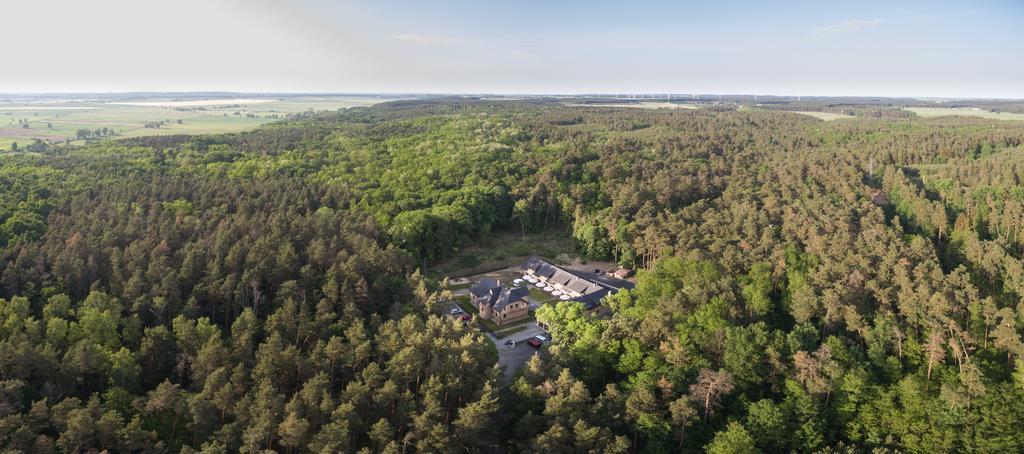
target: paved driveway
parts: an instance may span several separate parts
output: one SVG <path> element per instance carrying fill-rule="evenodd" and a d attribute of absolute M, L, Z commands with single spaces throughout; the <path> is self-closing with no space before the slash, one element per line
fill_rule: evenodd
<path fill-rule="evenodd" d="M 483 332 L 496 347 L 499 355 L 498 364 L 504 368 L 503 383 L 510 383 L 518 370 L 522 368 L 529 359 L 537 350 L 528 345 L 525 341 L 539 334 L 547 333 L 545 329 L 539 326 L 534 320 L 526 324 L 526 329 L 512 334 L 499 340 L 489 332 Z M 446 303 L 444 315 L 452 316 L 450 310 L 459 307 L 455 302 Z M 513 341 L 514 345 L 505 345 L 509 340 Z M 468 294 L 468 290 L 463 289 L 460 291 Z M 457 289 L 456 293 L 461 292 Z"/>
<path fill-rule="evenodd" d="M 517 371 L 524 366 L 529 359 L 538 351 L 525 342 L 517 344 L 514 348 L 499 346 L 499 356 L 498 365 L 504 368 L 503 383 L 507 384 L 511 383 Z"/>
<path fill-rule="evenodd" d="M 499 356 L 498 364 L 504 368 L 504 374 L 503 379 L 504 383 L 510 383 L 518 370 L 522 368 L 529 359 L 537 350 L 527 344 L 525 341 L 535 336 L 547 332 L 542 327 L 538 326 L 536 322 L 529 322 L 525 330 L 514 333 L 503 339 L 497 339 L 489 333 L 487 333 L 488 338 L 497 346 Z M 505 343 L 510 340 L 514 341 L 514 345 L 506 345 Z"/>

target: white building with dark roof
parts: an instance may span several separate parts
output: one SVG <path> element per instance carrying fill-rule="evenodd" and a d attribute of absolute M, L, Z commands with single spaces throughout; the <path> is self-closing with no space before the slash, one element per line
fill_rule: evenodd
<path fill-rule="evenodd" d="M 570 300 L 582 302 L 589 309 L 596 308 L 604 297 L 614 293 L 623 288 L 632 288 L 632 284 L 623 280 L 606 277 L 571 269 L 559 267 L 537 257 L 530 257 L 521 267 L 526 274 L 532 276 L 541 282 L 569 296 Z"/>

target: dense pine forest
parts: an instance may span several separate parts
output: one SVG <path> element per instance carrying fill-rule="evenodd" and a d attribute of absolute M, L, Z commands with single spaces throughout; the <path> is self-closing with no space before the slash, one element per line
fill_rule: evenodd
<path fill-rule="evenodd" d="M 871 114 L 830 122 L 779 110 L 716 108 L 657 110 L 563 105 L 555 102 L 443 99 L 399 102 L 296 117 L 246 133 L 208 136 L 161 136 L 0 154 L 0 438 L 5 452 L 523 452 L 652 453 L 685 452 L 1024 452 L 1024 122 Z M 471 241 L 498 232 L 536 232 L 573 237 L 581 256 L 639 269 L 636 287 L 605 299 L 608 311 L 590 312 L 574 301 L 545 305 L 536 312 L 554 338 L 507 384 L 500 381 L 496 347 L 476 329 L 444 316 L 442 303 L 452 296 L 444 281 L 430 278 L 429 268 Z"/>

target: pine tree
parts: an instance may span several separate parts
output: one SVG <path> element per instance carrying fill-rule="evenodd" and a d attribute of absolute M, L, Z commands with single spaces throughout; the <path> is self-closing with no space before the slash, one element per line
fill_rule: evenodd
<path fill-rule="evenodd" d="M 457 429 L 457 436 L 465 448 L 469 450 L 479 449 L 489 441 L 490 433 L 495 426 L 496 416 L 499 410 L 498 397 L 491 383 L 486 383 L 480 395 L 479 399 L 459 409 L 454 425 Z"/>

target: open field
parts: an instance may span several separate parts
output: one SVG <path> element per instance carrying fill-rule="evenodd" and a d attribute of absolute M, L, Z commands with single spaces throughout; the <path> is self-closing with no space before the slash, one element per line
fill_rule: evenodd
<path fill-rule="evenodd" d="M 287 96 L 278 98 L 205 99 L 178 101 L 171 99 L 152 99 L 110 102 L 99 100 L 65 102 L 5 103 L 0 99 L 0 150 L 9 150 L 14 142 L 24 147 L 36 139 L 54 142 L 77 141 L 80 128 L 92 131 L 107 128 L 106 138 L 177 134 L 229 133 L 249 130 L 264 124 L 286 118 L 290 114 L 311 111 L 320 111 L 371 105 L 386 100 L 378 97 Z"/>
<path fill-rule="evenodd" d="M 977 108 L 950 108 L 928 107 L 910 107 L 904 109 L 915 113 L 920 117 L 963 116 L 978 117 L 982 118 L 1004 120 L 1016 120 L 1020 121 L 1024 120 L 1024 114 L 1020 114 L 988 111 Z"/>
<path fill-rule="evenodd" d="M 847 115 L 833 113 L 827 112 L 803 111 L 791 111 L 794 113 L 802 114 L 814 117 L 823 120 L 828 121 L 839 120 L 837 119 L 855 118 L 855 117 Z"/>
<path fill-rule="evenodd" d="M 207 100 L 181 101 L 162 100 L 158 101 L 122 102 L 112 102 L 107 104 L 147 107 L 201 107 L 216 106 L 247 105 L 260 104 L 278 101 L 275 99 L 211 99 Z"/>
<path fill-rule="evenodd" d="M 11 137 L 0 137 L 0 150 L 9 150 L 12 143 L 19 142 L 19 140 L 23 143 L 26 141 L 15 138 Z"/>
<path fill-rule="evenodd" d="M 574 241 L 564 231 L 550 229 L 546 231 L 527 234 L 525 237 L 517 232 L 492 232 L 463 246 L 449 258 L 427 268 L 427 273 L 433 277 L 438 278 L 445 276 L 453 277 L 470 276 L 522 264 L 528 258 L 535 255 L 566 262 L 571 262 L 578 257 Z"/>

